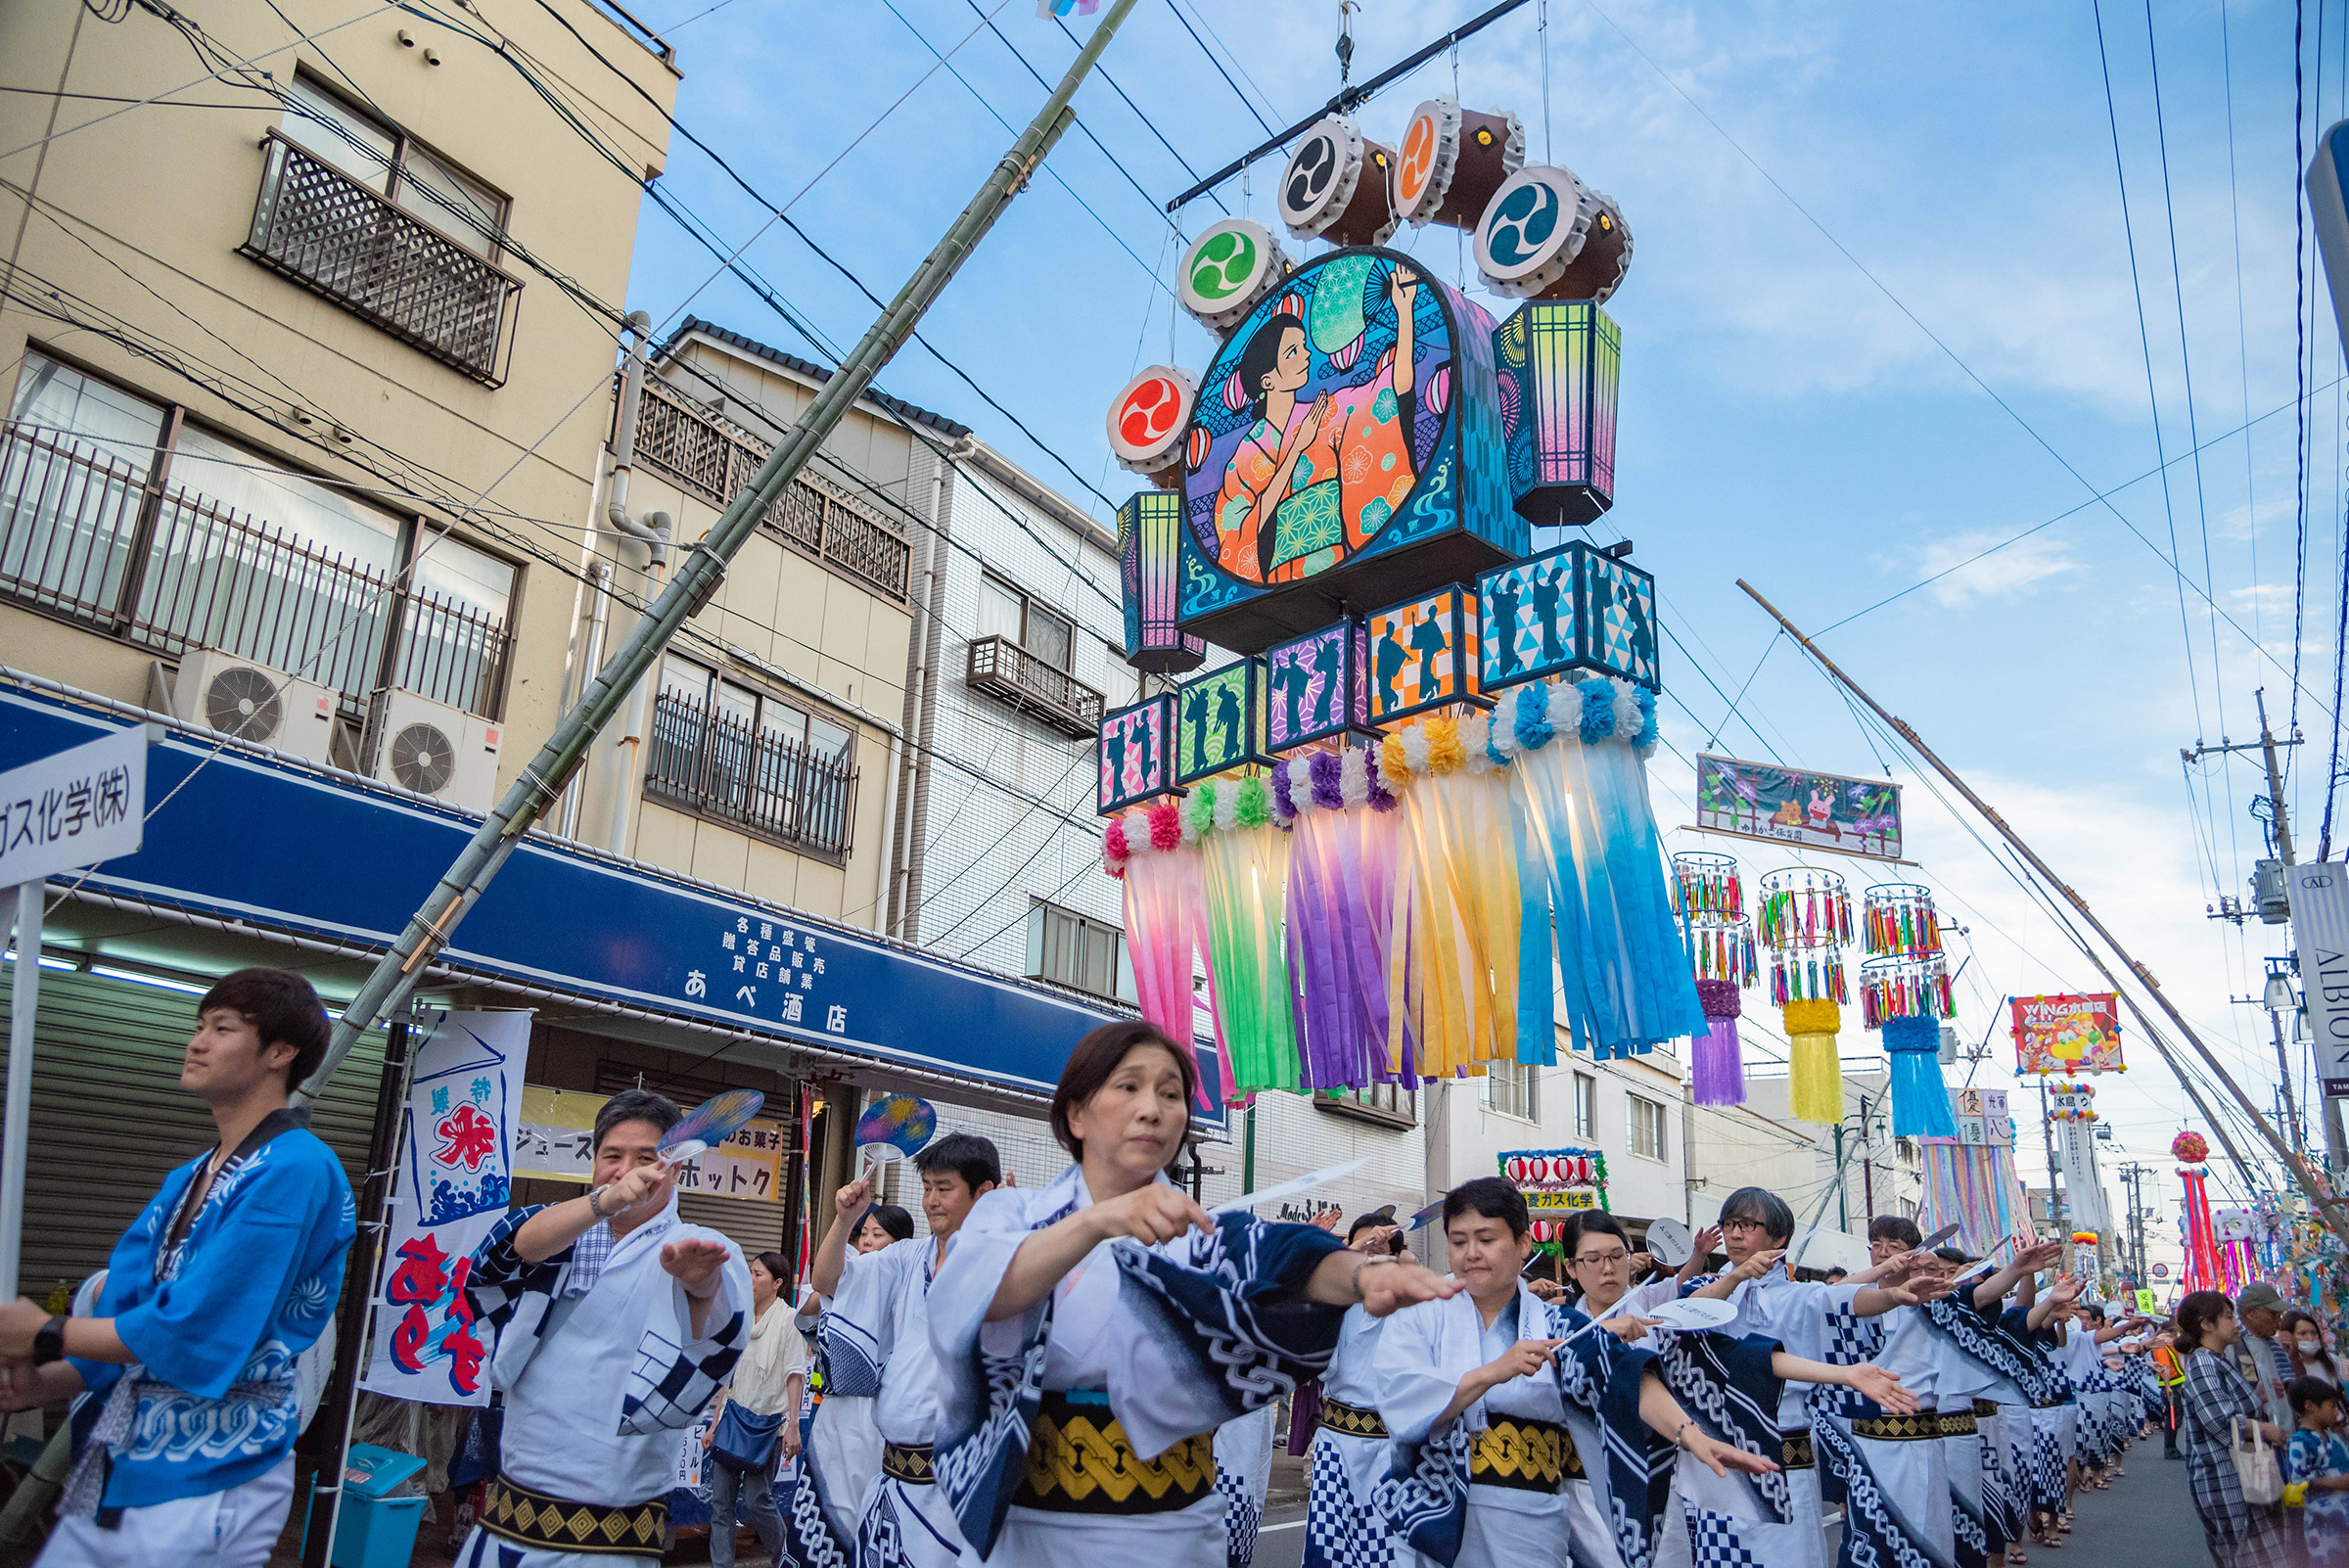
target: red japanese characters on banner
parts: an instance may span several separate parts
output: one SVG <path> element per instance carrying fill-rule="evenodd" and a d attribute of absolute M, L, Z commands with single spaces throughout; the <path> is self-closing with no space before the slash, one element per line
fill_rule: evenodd
<path fill-rule="evenodd" d="M 2018 1074 L 2087 1074 L 2124 1071 L 2117 994 L 2064 994 L 2010 998 L 2011 1032 L 2016 1043 Z"/>
<path fill-rule="evenodd" d="M 531 1015 L 527 1011 L 428 1011 L 419 1038 L 392 1207 L 389 1249 L 375 1302 L 364 1389 L 423 1403 L 482 1406 L 488 1401 L 487 1357 L 491 1338 L 479 1324 L 465 1292 L 472 1252 L 510 1207 L 517 1113 Z"/>

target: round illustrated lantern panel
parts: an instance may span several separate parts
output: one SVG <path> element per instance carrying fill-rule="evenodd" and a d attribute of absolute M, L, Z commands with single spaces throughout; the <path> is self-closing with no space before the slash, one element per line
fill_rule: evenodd
<path fill-rule="evenodd" d="M 1184 254 L 1178 273 L 1178 299 L 1183 308 L 1211 330 L 1221 332 L 1244 316 L 1249 308 L 1290 272 L 1291 264 L 1272 233 L 1263 225 L 1245 217 L 1224 219 L 1209 227 Z"/>
<path fill-rule="evenodd" d="M 1406 503 L 1435 455 L 1454 408 L 1447 396 L 1456 326 L 1443 290 L 1406 255 L 1368 248 L 1330 253 L 1304 265 L 1251 310 L 1210 362 L 1184 444 L 1184 521 L 1200 552 L 1221 572 L 1253 586 L 1301 581 L 1340 566 L 1369 546 Z"/>
<path fill-rule="evenodd" d="M 1181 443 L 1196 402 L 1196 382 L 1186 370 L 1156 364 L 1143 370 L 1126 385 L 1112 404 L 1106 426 L 1112 451 L 1124 469 L 1148 476 L 1179 464 Z"/>
<path fill-rule="evenodd" d="M 1569 169 L 1530 164 L 1509 175 L 1486 206 L 1476 228 L 1476 256 L 1483 279 L 1496 293 L 1512 298 L 1585 299 L 1603 303 L 1620 285 L 1629 263 L 1633 240 L 1614 202 L 1583 184 Z"/>

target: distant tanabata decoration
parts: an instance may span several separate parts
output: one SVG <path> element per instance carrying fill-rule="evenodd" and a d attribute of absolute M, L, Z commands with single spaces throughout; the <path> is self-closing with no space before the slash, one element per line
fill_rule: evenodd
<path fill-rule="evenodd" d="M 1840 875 L 1801 866 L 1763 875 L 1757 935 L 1771 955 L 1772 1000 L 1781 1008 L 1790 1049 L 1790 1113 L 1799 1119 L 1832 1127 L 1843 1118 L 1843 1104 L 1836 1038 L 1840 1031 L 1840 1005 L 1849 999 L 1843 950 L 1853 940 L 1852 904 Z"/>
<path fill-rule="evenodd" d="M 1898 859 L 1902 852 L 1900 786 L 1884 781 L 1807 772 L 1701 754 L 1698 761 L 1697 827 L 1703 829 L 1872 858 Z"/>
<path fill-rule="evenodd" d="M 1756 985 L 1759 973 L 1752 922 L 1746 918 L 1741 879 L 1733 856 L 1685 851 L 1672 856 L 1674 908 L 1692 957 L 1697 991 L 1707 1030 L 1691 1038 L 1692 1096 L 1701 1105 L 1729 1106 L 1744 1103 L 1746 1092 L 1737 1024 L 1742 1012 L 1741 992 Z"/>
<path fill-rule="evenodd" d="M 2011 998 L 2011 1031 L 2017 1046 L 2017 1074 L 2085 1074 L 2125 1071 L 2116 993 L 2065 994 Z"/>

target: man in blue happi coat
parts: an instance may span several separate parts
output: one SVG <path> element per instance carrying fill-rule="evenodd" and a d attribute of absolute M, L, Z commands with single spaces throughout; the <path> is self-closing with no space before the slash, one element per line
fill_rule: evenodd
<path fill-rule="evenodd" d="M 39 1568 L 122 1568 L 165 1563 L 205 1568 L 261 1568 L 286 1522 L 294 1489 L 293 1448 L 300 1426 L 295 1362 L 331 1322 L 355 1223 L 352 1195 L 338 1158 L 287 1103 L 290 1091 L 321 1063 L 329 1040 L 325 1012 L 309 982 L 291 972 L 248 968 L 225 977 L 204 995 L 182 1064 L 180 1084 L 207 1104 L 219 1130 L 218 1145 L 173 1171 L 115 1247 L 91 1315 L 66 1318 L 25 1298 L 0 1307 L 0 1403 L 19 1409 L 90 1393 L 74 1409 L 75 1460 Z"/>

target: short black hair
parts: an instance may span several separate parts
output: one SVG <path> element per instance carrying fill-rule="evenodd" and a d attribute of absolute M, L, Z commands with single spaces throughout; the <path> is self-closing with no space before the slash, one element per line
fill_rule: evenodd
<path fill-rule="evenodd" d="M 1349 1243 L 1365 1228 L 1382 1225 L 1397 1225 L 1399 1222 L 1391 1207 L 1368 1211 L 1356 1217 L 1348 1226 L 1347 1237 Z"/>
<path fill-rule="evenodd" d="M 1961 1268 L 1979 1262 L 1978 1259 L 1961 1248 L 1952 1245 L 1945 1245 L 1934 1249 L 1932 1256 L 1943 1262 Z"/>
<path fill-rule="evenodd" d="M 1848 1276 L 1850 1270 L 1840 1266 L 1836 1266 L 1825 1270 L 1819 1275 L 1819 1279 L 1826 1283 L 1835 1283 Z M 1811 1271 L 1806 1269 L 1802 1271 L 1807 1273 Z"/>
<path fill-rule="evenodd" d="M 1913 1250 L 1922 1244 L 1922 1233 L 1912 1221 L 1896 1215 L 1885 1215 L 1876 1217 L 1869 1224 L 1866 1238 L 1871 1242 L 1886 1240 L 1896 1241 L 1906 1248 Z"/>
<path fill-rule="evenodd" d="M 1504 1221 L 1514 1237 L 1523 1238 L 1531 1225 L 1525 1197 L 1514 1184 L 1497 1176 L 1473 1178 L 1454 1187 L 1446 1196 L 1443 1217 L 1447 1228 L 1452 1220 L 1473 1213 L 1482 1217 Z"/>
<path fill-rule="evenodd" d="M 286 1068 L 288 1091 L 299 1086 L 314 1073 L 326 1055 L 330 1037 L 325 1009 L 313 987 L 303 976 L 287 970 L 254 967 L 235 971 L 216 981 L 198 1002 L 198 1017 L 215 1009 L 226 1009 L 241 1015 L 254 1028 L 263 1051 L 280 1042 L 294 1045 L 297 1053 Z"/>
<path fill-rule="evenodd" d="M 1568 1255 L 1569 1260 L 1578 1257 L 1582 1240 L 1591 1233 L 1610 1234 L 1624 1242 L 1627 1252 L 1637 1251 L 1621 1222 L 1612 1215 L 1604 1212 L 1589 1212 L 1577 1218 L 1570 1235 Z"/>
<path fill-rule="evenodd" d="M 850 1234 L 852 1239 L 862 1229 L 865 1222 L 869 1220 L 877 1223 L 896 1240 L 906 1240 L 912 1238 L 914 1227 L 910 1213 L 901 1206 L 885 1203 L 874 1203 L 860 1216 L 856 1225 Z"/>
<path fill-rule="evenodd" d="M 1782 1246 L 1792 1238 L 1795 1218 L 1785 1201 L 1770 1189 L 1758 1186 L 1748 1186 L 1736 1190 L 1722 1204 L 1718 1222 L 1725 1226 L 1732 1220 L 1744 1220 L 1758 1222 L 1775 1245 Z"/>
<path fill-rule="evenodd" d="M 966 1132 L 951 1132 L 937 1138 L 914 1155 L 913 1164 L 921 1175 L 953 1174 L 961 1177 L 969 1191 L 976 1195 L 983 1185 L 1001 1185 L 1000 1157 L 995 1145 L 986 1137 Z"/>
<path fill-rule="evenodd" d="M 2296 1417 L 2304 1415 L 2311 1409 L 2326 1403 L 2343 1402 L 2344 1395 L 2340 1388 L 2320 1378 L 2302 1376 L 2287 1387 L 2286 1394 Z"/>
<path fill-rule="evenodd" d="M 610 1130 L 616 1126 L 632 1121 L 647 1122 L 665 1134 L 682 1119 L 683 1111 L 666 1096 L 650 1089 L 630 1088 L 614 1095 L 597 1112 L 593 1128 L 591 1152 L 600 1150 Z"/>
<path fill-rule="evenodd" d="M 1143 1020 L 1120 1020 L 1097 1027 L 1079 1039 L 1065 1063 L 1049 1108 L 1049 1123 L 1056 1140 L 1080 1163 L 1082 1158 L 1082 1141 L 1072 1130 L 1069 1112 L 1084 1104 L 1104 1086 L 1132 1049 L 1152 1045 L 1170 1052 L 1183 1081 L 1186 1134 L 1190 1105 L 1200 1094 L 1199 1065 L 1195 1049 L 1176 1041 L 1153 1024 Z M 1170 1169 L 1182 1158 L 1182 1138 L 1178 1136 L 1167 1162 Z"/>

